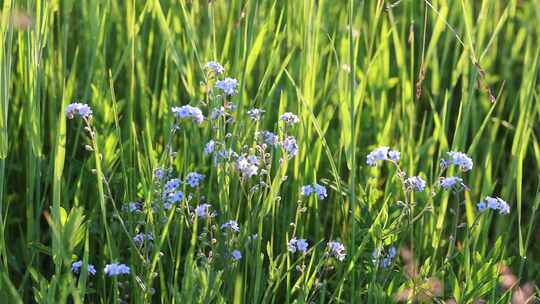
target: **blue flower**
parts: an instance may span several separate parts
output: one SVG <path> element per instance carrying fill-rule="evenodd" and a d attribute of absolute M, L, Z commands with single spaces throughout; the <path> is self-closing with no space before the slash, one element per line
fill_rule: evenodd
<path fill-rule="evenodd" d="M 219 63 L 214 61 L 210 61 L 205 64 L 205 68 L 213 72 L 217 75 L 220 75 L 224 73 L 224 67 Z"/>
<path fill-rule="evenodd" d="M 142 211 L 142 204 L 137 202 L 129 202 L 123 206 L 123 210 L 126 211 L 133 213 L 138 213 Z"/>
<path fill-rule="evenodd" d="M 410 177 L 405 180 L 405 184 L 413 190 L 413 191 L 420 192 L 424 191 L 425 187 L 426 187 L 426 183 L 423 179 L 418 176 L 413 176 L 411 177 Z"/>
<path fill-rule="evenodd" d="M 199 108 L 188 105 L 183 105 L 185 106 L 177 107 L 172 107 L 171 110 L 177 119 L 190 119 L 194 121 L 198 124 L 200 124 L 204 121 L 204 117 L 201 110 Z"/>
<path fill-rule="evenodd" d="M 231 253 L 232 258 L 237 261 L 239 261 L 242 257 L 241 252 L 238 250 L 233 250 Z"/>
<path fill-rule="evenodd" d="M 486 210 L 487 208 L 487 204 L 483 201 L 482 201 L 478 203 L 477 206 L 480 212 L 482 212 Z"/>
<path fill-rule="evenodd" d="M 201 204 L 196 207 L 194 211 L 195 211 L 196 216 L 200 218 L 206 218 L 209 214 L 209 208 L 212 207 L 208 204 Z"/>
<path fill-rule="evenodd" d="M 146 233 L 139 233 L 133 237 L 133 240 L 136 245 L 141 246 L 144 242 L 145 240 L 149 241 L 153 241 L 153 235 L 150 233 L 144 234 Z"/>
<path fill-rule="evenodd" d="M 451 164 L 458 166 L 461 170 L 465 172 L 471 170 L 473 166 L 473 162 L 471 158 L 466 155 L 465 153 L 455 151 L 446 152 L 450 159 L 449 160 L 441 161 L 441 167 L 445 168 L 446 167 Z"/>
<path fill-rule="evenodd" d="M 211 140 L 205 145 L 204 150 L 204 155 L 208 155 L 214 152 L 215 147 L 216 143 L 214 140 Z"/>
<path fill-rule="evenodd" d="M 216 165 L 219 163 L 230 162 L 228 161 L 234 160 L 238 158 L 238 154 L 236 152 L 231 149 L 222 149 L 217 152 L 213 159 L 214 165 Z"/>
<path fill-rule="evenodd" d="M 91 109 L 87 104 L 77 103 L 72 103 L 67 106 L 65 110 L 65 114 L 68 119 L 72 119 L 77 115 L 78 115 L 83 118 L 89 118 L 93 113 Z"/>
<path fill-rule="evenodd" d="M 226 77 L 224 80 L 217 81 L 215 87 L 222 90 L 226 95 L 233 96 L 237 94 L 237 90 L 238 82 L 236 79 Z"/>
<path fill-rule="evenodd" d="M 316 183 L 315 183 L 311 185 L 306 185 L 302 186 L 301 191 L 304 196 L 309 196 L 312 194 L 316 194 L 318 198 L 322 200 L 323 199 L 327 197 L 327 191 L 325 187 Z"/>
<path fill-rule="evenodd" d="M 297 251 L 304 253 L 306 253 L 309 245 L 305 239 L 299 239 L 293 238 L 289 241 L 288 245 L 288 249 L 291 253 L 295 253 Z"/>
<path fill-rule="evenodd" d="M 163 179 L 165 176 L 165 171 L 161 168 L 156 168 L 154 172 L 155 179 L 158 181 L 164 180 Z"/>
<path fill-rule="evenodd" d="M 172 192 L 167 195 L 167 201 L 170 203 L 177 203 L 182 201 L 184 197 L 184 195 L 182 191 L 175 191 L 177 192 Z"/>
<path fill-rule="evenodd" d="M 309 196 L 312 192 L 313 194 L 313 187 L 310 185 L 305 185 L 301 187 L 301 193 L 305 196 Z"/>
<path fill-rule="evenodd" d="M 204 180 L 205 176 L 202 174 L 197 173 L 199 172 L 191 172 L 189 173 L 188 173 L 185 179 L 185 183 L 189 185 L 190 187 L 194 188 L 198 186 L 199 186 L 200 182 Z"/>
<path fill-rule="evenodd" d="M 399 161 L 400 157 L 400 153 L 399 151 L 391 150 L 388 153 L 388 159 L 393 162 L 395 162 Z"/>
<path fill-rule="evenodd" d="M 84 261 L 80 260 L 73 263 L 72 263 L 71 267 L 71 271 L 78 274 L 79 273 L 81 268 L 82 268 L 83 262 Z M 95 265 L 89 264 L 87 266 L 87 270 L 88 274 L 93 276 L 94 275 L 96 274 L 96 270 L 94 266 Z"/>
<path fill-rule="evenodd" d="M 381 263 L 381 267 L 383 268 L 387 268 L 391 263 L 392 261 L 393 260 L 387 257 L 386 257 L 382 259 Z"/>
<path fill-rule="evenodd" d="M 164 192 L 168 193 L 173 191 L 177 189 L 181 183 L 181 182 L 179 179 L 175 178 L 170 180 L 164 185 Z"/>
<path fill-rule="evenodd" d="M 247 113 L 252 120 L 255 121 L 259 121 L 261 117 L 261 115 L 266 111 L 256 108 L 252 108 L 254 109 L 250 109 Z"/>
<path fill-rule="evenodd" d="M 283 141 L 283 147 L 284 149 L 287 153 L 289 157 L 290 159 L 298 153 L 298 147 L 295 138 L 291 136 L 287 136 Z"/>
<path fill-rule="evenodd" d="M 397 255 L 397 252 L 395 247 L 393 246 L 389 248 L 388 253 L 388 257 L 393 258 Z"/>
<path fill-rule="evenodd" d="M 498 197 L 495 197 L 495 198 L 487 196 L 483 201 L 477 204 L 477 206 L 480 212 L 482 212 L 486 210 L 487 209 L 498 210 L 500 215 L 505 215 L 510 213 L 510 208 L 506 201 Z"/>
<path fill-rule="evenodd" d="M 300 121 L 298 117 L 294 114 L 290 112 L 286 112 L 280 116 L 280 120 L 284 121 L 287 125 L 291 126 L 299 122 Z"/>
<path fill-rule="evenodd" d="M 107 264 L 104 269 L 105 274 L 109 276 L 109 277 L 121 275 L 128 274 L 130 273 L 130 269 L 127 265 L 123 264 L 115 263 L 111 263 L 113 264 Z"/>
<path fill-rule="evenodd" d="M 316 183 L 313 184 L 313 189 L 314 191 L 317 195 L 319 199 L 323 199 L 327 197 L 327 191 L 325 187 Z"/>
<path fill-rule="evenodd" d="M 392 261 L 395 257 L 397 254 L 395 247 L 391 246 L 388 250 L 386 254 L 383 254 L 382 250 L 380 249 L 374 249 L 373 253 L 372 254 L 372 260 L 373 264 L 377 265 L 380 263 L 381 268 L 386 268 L 391 265 Z"/>
<path fill-rule="evenodd" d="M 226 111 L 225 107 L 221 106 L 221 107 L 216 108 L 212 110 L 210 116 L 211 120 L 215 120 L 221 117 L 225 117 L 226 115 Z"/>
<path fill-rule="evenodd" d="M 239 232 L 240 230 L 239 226 L 237 222 L 233 220 L 231 220 L 221 225 L 221 229 L 230 229 L 235 232 Z"/>
<path fill-rule="evenodd" d="M 400 152 L 394 150 L 390 150 L 390 148 L 388 147 L 379 147 L 374 150 L 367 155 L 366 165 L 371 166 L 376 166 L 378 161 L 386 161 L 386 160 L 390 161 L 395 162 L 399 161 L 400 156 Z"/>
<path fill-rule="evenodd" d="M 463 179 L 462 179 L 458 177 L 444 177 L 440 179 L 439 184 L 444 190 L 447 190 L 454 187 L 455 186 L 463 185 Z"/>
<path fill-rule="evenodd" d="M 264 130 L 259 132 L 258 133 L 257 135 L 261 137 L 264 143 L 269 146 L 279 146 L 279 138 L 273 133 L 269 131 Z"/>

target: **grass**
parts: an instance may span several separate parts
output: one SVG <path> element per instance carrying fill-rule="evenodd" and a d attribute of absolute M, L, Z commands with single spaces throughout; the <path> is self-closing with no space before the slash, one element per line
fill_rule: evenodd
<path fill-rule="evenodd" d="M 117 302 L 148 303 L 322 303 L 451 302 L 524 303 L 522 295 L 535 297 L 540 273 L 537 220 L 540 201 L 540 97 L 539 72 L 540 4 L 535 1 L 449 1 L 445 0 L 357 1 L 176 1 L 140 0 L 112 1 L 4 0 L 0 11 L 0 223 L 0 295 L 10 303 Z M 296 137 L 299 153 L 290 159 L 283 148 L 268 148 L 263 171 L 258 177 L 242 178 L 232 160 L 218 166 L 201 151 L 211 138 L 240 153 L 257 153 L 256 131 L 263 130 Z M 171 168 L 171 176 L 183 179 L 189 171 L 206 175 L 202 185 L 195 189 L 181 185 L 186 198 L 173 209 L 163 209 L 162 184 L 153 176 L 156 168 Z M 205 114 L 229 101 L 237 107 L 228 111 L 235 123 L 220 119 L 199 124 L 176 120 L 170 108 L 187 104 L 200 107 Z M 238 79 L 238 94 L 225 100 L 209 89 L 216 81 L 204 66 L 210 59 L 224 64 L 226 76 Z M 475 162 L 472 171 L 442 170 L 438 163 L 452 150 L 465 152 Z M 399 167 L 387 162 L 371 167 L 366 165 L 366 155 L 380 145 L 401 151 Z M 509 216 L 493 211 L 479 212 L 476 204 L 487 196 L 501 196 L 511 207 Z M 87 103 L 95 113 L 90 120 L 65 118 L 65 106 L 76 101 Z M 468 191 L 442 191 L 437 185 L 440 175 L 463 177 Z M 388 267 L 371 261 L 374 250 L 394 246 L 399 252 Z M 318 182 L 329 191 L 326 199 L 300 196 L 301 186 Z M 424 192 L 412 192 L 398 173 L 421 176 L 429 185 Z M 114 261 L 130 266 L 130 275 L 107 277 L 102 269 Z M 206 201 L 217 214 L 214 218 L 195 219 L 192 208 Z M 343 242 L 347 255 L 342 261 L 328 255 L 327 241 Z M 308 240 L 308 254 L 288 252 L 287 244 L 294 237 Z M 285 112 L 294 112 L 301 121 L 288 129 L 278 117 Z M 240 233 L 222 233 L 221 225 L 232 218 L 240 224 Z M 246 112 L 253 107 L 266 110 L 260 121 L 253 122 Z M 140 232 L 152 233 L 153 239 L 140 246 L 132 238 Z M 142 213 L 127 212 L 128 202 L 142 202 Z M 71 264 L 83 259 L 80 275 L 71 273 Z M 243 258 L 236 262 L 229 255 L 236 248 Z M 96 265 L 96 276 L 87 275 L 88 264 Z"/>

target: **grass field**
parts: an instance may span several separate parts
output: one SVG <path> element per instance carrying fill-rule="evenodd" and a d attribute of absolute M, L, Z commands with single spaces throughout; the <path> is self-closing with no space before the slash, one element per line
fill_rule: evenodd
<path fill-rule="evenodd" d="M 535 303 L 540 279 L 540 242 L 537 210 L 540 203 L 540 2 L 532 0 L 336 0 L 217 0 L 213 1 L 155 0 L 2 0 L 0 16 L 0 296 L 2 303 L 455 303 Z"/>

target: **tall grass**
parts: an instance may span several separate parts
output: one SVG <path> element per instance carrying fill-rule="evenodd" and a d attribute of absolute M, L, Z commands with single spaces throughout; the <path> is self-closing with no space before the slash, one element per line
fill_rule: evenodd
<path fill-rule="evenodd" d="M 537 215 L 540 198 L 540 97 L 539 72 L 540 4 L 536 1 L 449 1 L 445 0 L 359 1 L 182 1 L 135 0 L 115 1 L 4 0 L 1 6 L 0 43 L 0 297 L 8 303 L 38 302 L 231 303 L 377 303 L 411 301 L 468 303 L 482 299 L 490 303 L 505 303 L 536 292 L 526 283 L 540 279 Z M 269 149 L 267 173 L 249 179 L 241 178 L 233 160 L 216 166 L 211 156 L 203 155 L 204 145 L 213 138 L 239 153 L 257 150 L 256 130 L 296 137 L 299 153 L 290 159 L 282 147 Z M 162 183 L 154 175 L 156 168 L 171 169 L 171 174 L 182 179 L 193 170 L 206 175 L 200 188 L 181 187 L 187 197 L 173 209 L 162 208 Z M 236 106 L 229 112 L 235 123 L 221 119 L 211 122 L 209 113 L 225 101 L 211 89 L 216 80 L 204 66 L 211 59 L 224 64 L 226 76 L 238 79 L 238 94 L 226 99 Z M 382 145 L 402 152 L 398 167 L 388 162 L 372 168 L 365 163 L 368 153 Z M 451 151 L 463 151 L 474 160 L 474 168 L 465 174 L 454 168 L 443 171 L 439 163 Z M 203 124 L 176 120 L 170 108 L 187 104 L 200 107 L 207 118 Z M 498 196 L 510 203 L 510 215 L 478 210 L 477 203 L 487 196 Z M 65 107 L 75 101 L 89 104 L 94 114 L 90 120 L 66 119 Z M 469 189 L 454 193 L 438 188 L 439 176 L 460 175 Z M 387 268 L 373 260 L 373 252 L 394 246 L 400 251 Z M 315 183 L 325 186 L 329 195 L 323 199 L 301 196 L 301 187 Z M 401 173 L 426 179 L 428 188 L 419 193 L 409 191 Z M 107 277 L 103 268 L 114 261 L 130 266 L 130 275 Z M 193 217 L 193 208 L 206 201 L 218 215 L 204 219 Z M 289 252 L 288 243 L 292 238 L 308 239 L 308 254 Z M 328 241 L 343 242 L 347 255 L 343 261 L 329 255 Z M 301 122 L 287 129 L 278 117 L 287 111 L 297 114 Z M 219 227 L 229 220 L 237 220 L 241 228 L 237 235 Z M 259 122 L 251 120 L 247 112 L 254 107 L 266 111 Z M 128 213 L 129 202 L 142 202 L 143 213 Z M 139 246 L 132 238 L 141 232 L 154 236 Z M 243 257 L 237 262 L 230 256 L 232 249 L 239 249 Z M 78 274 L 71 271 L 73 261 L 84 261 Z M 95 265 L 96 275 L 88 275 L 89 264 Z"/>

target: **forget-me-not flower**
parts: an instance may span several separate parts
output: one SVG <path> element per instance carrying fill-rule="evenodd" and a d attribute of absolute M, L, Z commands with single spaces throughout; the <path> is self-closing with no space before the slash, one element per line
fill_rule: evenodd
<path fill-rule="evenodd" d="M 378 161 L 386 161 L 386 160 L 390 161 L 395 162 L 399 161 L 400 156 L 400 152 L 394 150 L 390 150 L 390 148 L 385 146 L 377 148 L 368 154 L 367 157 L 366 164 L 369 166 L 376 166 Z"/>
<path fill-rule="evenodd" d="M 242 257 L 241 253 L 240 251 L 235 249 L 231 253 L 232 258 L 237 261 L 239 261 Z"/>
<path fill-rule="evenodd" d="M 127 265 L 123 264 L 115 263 L 111 263 L 113 264 L 107 264 L 104 269 L 105 274 L 109 276 L 110 277 L 115 276 L 128 274 L 130 273 L 130 269 Z"/>
<path fill-rule="evenodd" d="M 482 212 L 486 210 L 487 209 L 498 210 L 499 214 L 506 215 L 510 213 L 510 208 L 507 202 L 502 199 L 498 197 L 495 197 L 495 198 L 487 196 L 484 200 L 478 203 L 477 206 L 480 212 Z"/>
<path fill-rule="evenodd" d="M 329 250 L 329 254 L 334 257 L 339 261 L 343 261 L 344 260 L 346 256 L 345 247 L 342 243 L 335 241 L 331 241 L 329 242 L 328 242 L 327 246 Z"/>
<path fill-rule="evenodd" d="M 222 90 L 226 95 L 233 96 L 237 94 L 237 91 L 238 81 L 235 79 L 227 77 L 223 80 L 217 81 L 215 87 Z"/>
<path fill-rule="evenodd" d="M 78 274 L 82 268 L 83 262 L 84 261 L 80 260 L 75 262 L 71 264 L 71 271 Z M 87 270 L 88 274 L 93 276 L 94 275 L 96 274 L 96 270 L 94 266 L 95 265 L 89 264 L 87 266 Z"/>
<path fill-rule="evenodd" d="M 252 121 L 256 121 L 260 120 L 261 116 L 265 111 L 257 108 L 253 108 L 253 109 L 248 110 L 247 114 L 249 115 L 250 119 L 254 120 Z"/>
<path fill-rule="evenodd" d="M 87 104 L 77 103 L 72 103 L 67 106 L 65 110 L 65 114 L 68 119 L 72 119 L 77 115 L 78 115 L 83 118 L 89 118 L 93 113 L 91 109 Z"/>
<path fill-rule="evenodd" d="M 188 185 L 193 188 L 199 186 L 200 182 L 204 180 L 205 176 L 204 175 L 197 172 L 191 172 L 186 175 L 185 182 Z"/>
<path fill-rule="evenodd" d="M 456 151 L 451 151 L 446 153 L 449 157 L 449 159 L 442 159 L 441 162 L 441 168 L 446 169 L 449 165 L 453 165 L 458 166 L 461 170 L 465 172 L 471 170 L 473 166 L 473 162 L 471 158 L 469 157 L 464 153 Z"/>
<path fill-rule="evenodd" d="M 280 116 L 280 120 L 284 121 L 288 126 L 291 126 L 299 122 L 301 120 L 296 115 L 290 112 L 286 112 Z"/>
<path fill-rule="evenodd" d="M 177 107 L 172 107 L 171 110 L 177 119 L 190 119 L 194 121 L 198 124 L 201 124 L 204 120 L 204 116 L 199 108 L 188 105 L 183 105 L 185 106 Z"/>
<path fill-rule="evenodd" d="M 405 184 L 413 190 L 413 191 L 420 192 L 424 191 L 425 187 L 426 187 L 426 183 L 423 179 L 418 176 L 413 176 L 411 177 L 410 177 L 405 180 Z"/>
<path fill-rule="evenodd" d="M 230 229 L 235 232 L 239 232 L 240 230 L 240 228 L 237 222 L 233 220 L 231 220 L 221 225 L 221 229 Z"/>
<path fill-rule="evenodd" d="M 298 153 L 298 147 L 295 138 L 291 136 L 287 136 L 283 141 L 283 147 L 284 149 L 287 153 L 289 157 L 290 159 Z"/>
<path fill-rule="evenodd" d="M 225 70 L 223 66 L 219 63 L 215 61 L 210 61 L 205 64 L 205 68 L 213 72 L 217 75 L 219 75 L 223 74 Z"/>

